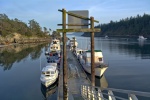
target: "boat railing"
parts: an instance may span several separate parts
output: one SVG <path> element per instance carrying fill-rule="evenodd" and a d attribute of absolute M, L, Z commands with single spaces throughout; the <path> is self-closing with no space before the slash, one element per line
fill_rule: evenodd
<path fill-rule="evenodd" d="M 82 97 L 86 100 L 146 100 L 144 99 L 137 99 L 140 97 L 148 98 L 148 100 L 150 100 L 150 93 L 148 92 L 143 92 L 128 90 L 119 89 L 111 88 L 101 88 L 94 86 L 85 85 L 81 85 L 81 93 Z M 124 94 L 128 96 L 126 97 L 122 97 L 117 95 L 114 95 L 114 93 L 115 91 L 115 94 L 118 93 Z"/>

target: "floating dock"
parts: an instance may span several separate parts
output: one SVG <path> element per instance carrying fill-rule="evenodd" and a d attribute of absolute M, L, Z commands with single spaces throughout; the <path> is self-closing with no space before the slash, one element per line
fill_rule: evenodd
<path fill-rule="evenodd" d="M 69 48 L 67 48 L 67 57 L 68 73 L 68 100 L 84 100 L 81 95 L 81 85 L 83 84 L 90 85 L 91 83 L 87 76 L 82 68 L 82 67 L 79 63 L 77 59 L 72 52 L 72 51 L 69 50 Z M 63 100 L 63 67 L 61 62 L 60 67 L 60 71 L 59 80 L 58 91 L 57 100 Z"/>

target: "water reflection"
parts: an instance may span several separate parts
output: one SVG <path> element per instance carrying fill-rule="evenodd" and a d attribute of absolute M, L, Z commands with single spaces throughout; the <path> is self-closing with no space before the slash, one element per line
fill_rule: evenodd
<path fill-rule="evenodd" d="M 144 46 L 144 42 L 146 41 L 139 41 L 138 43 L 140 47 L 143 47 Z"/>
<path fill-rule="evenodd" d="M 46 88 L 41 82 L 41 91 L 43 95 L 45 100 L 46 100 L 50 99 L 48 98 L 52 96 L 51 95 L 55 93 L 57 89 L 58 85 L 58 78 L 57 81 L 53 84 Z"/>
<path fill-rule="evenodd" d="M 127 55 L 132 55 L 136 57 L 141 57 L 141 59 L 150 59 L 150 51 L 149 53 L 150 49 L 150 44 L 143 44 L 142 46 L 137 43 L 121 43 L 123 44 L 119 43 L 121 44 L 117 43 L 119 44 L 114 44 L 110 43 L 110 49 L 115 48 L 113 47 L 117 48 L 120 53 L 125 53 Z"/>
<path fill-rule="evenodd" d="M 21 60 L 25 60 L 29 55 L 31 59 L 31 60 L 35 60 L 39 58 L 42 52 L 41 49 L 46 45 L 48 44 L 25 44 L 23 45 L 12 45 L 5 47 L 0 48 L 0 66 L 3 67 L 3 70 L 10 70 L 13 64 L 13 63 L 17 62 L 17 63 L 21 61 Z"/>
<path fill-rule="evenodd" d="M 117 52 L 121 54 L 127 55 L 131 55 L 135 57 L 141 57 L 143 59 L 150 59 L 150 41 L 146 40 L 148 41 L 139 41 L 132 39 L 128 40 L 128 41 L 125 39 L 113 38 L 107 39 L 99 38 L 95 38 L 95 49 L 99 49 L 104 51 L 105 53 L 106 51 L 113 52 Z M 83 37 L 77 37 L 78 45 L 79 48 L 86 49 L 89 43 L 90 39 L 91 38 L 85 37 L 87 38 Z"/>
<path fill-rule="evenodd" d="M 106 78 L 104 74 L 103 76 L 99 78 L 100 77 L 95 77 L 95 86 L 102 88 L 108 88 L 108 83 Z M 89 79 L 91 80 L 91 74 L 86 73 Z"/>

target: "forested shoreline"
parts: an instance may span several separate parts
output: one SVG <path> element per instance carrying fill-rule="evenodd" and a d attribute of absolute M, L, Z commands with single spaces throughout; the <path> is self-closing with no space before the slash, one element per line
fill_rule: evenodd
<path fill-rule="evenodd" d="M 140 35 L 147 36 L 145 37 L 150 37 L 150 15 L 146 14 L 142 15 L 144 16 L 137 15 L 136 17 L 132 17 L 132 15 L 130 18 L 122 19 L 118 22 L 110 21 L 110 23 L 106 24 L 100 24 L 97 26 L 94 27 L 97 28 L 101 28 L 101 32 L 96 32 L 95 35 L 97 37 L 103 36 L 108 35 L 106 36 L 121 37 L 136 37 Z M 86 32 L 81 36 L 86 36 L 86 37 L 90 36 L 90 33 Z"/>
<path fill-rule="evenodd" d="M 60 33 L 56 32 L 57 31 L 53 31 L 51 35 L 50 34 L 52 30 L 50 28 L 48 29 L 45 27 L 41 27 L 39 23 L 33 19 L 31 21 L 30 19 L 28 23 L 23 22 L 20 20 L 16 18 L 12 19 L 11 19 L 5 14 L 0 14 L 0 45 L 5 45 L 13 43 L 27 43 L 42 42 L 49 41 L 50 37 L 60 37 Z"/>
<path fill-rule="evenodd" d="M 47 36 L 47 35 L 51 29 L 48 30 L 46 27 L 43 27 L 43 30 L 42 28 L 37 21 L 33 20 L 35 19 L 29 20 L 28 24 L 24 22 L 23 22 L 20 20 L 16 18 L 15 19 L 11 19 L 5 14 L 0 14 L 0 35 L 3 37 L 7 37 L 5 36 L 9 35 L 13 33 L 17 33 L 25 36 L 31 37 L 29 36 L 35 36 L 39 37 L 43 36 L 41 37 Z"/>

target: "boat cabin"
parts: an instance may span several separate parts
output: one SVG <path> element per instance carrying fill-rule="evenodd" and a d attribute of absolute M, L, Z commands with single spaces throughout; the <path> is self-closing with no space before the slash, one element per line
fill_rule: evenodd
<path fill-rule="evenodd" d="M 57 70 L 55 66 L 45 66 L 47 67 L 43 68 L 42 73 L 42 75 L 49 77 L 51 76 L 52 77 L 56 74 L 56 70 Z"/>
<path fill-rule="evenodd" d="M 95 63 L 103 63 L 103 58 L 102 51 L 100 50 L 94 50 L 95 56 Z M 85 61 L 85 63 L 91 63 L 91 50 L 87 50 L 89 51 L 85 51 L 83 54 L 83 58 Z"/>
<path fill-rule="evenodd" d="M 84 51 L 87 51 L 85 50 L 83 50 L 79 48 L 75 48 L 77 49 L 74 51 L 74 53 L 78 58 L 79 55 L 83 54 Z"/>
<path fill-rule="evenodd" d="M 53 39 L 52 42 L 52 44 L 60 44 L 60 40 L 56 39 Z"/>
<path fill-rule="evenodd" d="M 56 50 L 60 50 L 60 45 L 58 44 L 51 44 L 50 49 L 52 51 Z"/>

